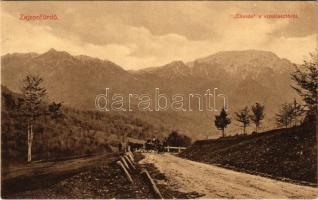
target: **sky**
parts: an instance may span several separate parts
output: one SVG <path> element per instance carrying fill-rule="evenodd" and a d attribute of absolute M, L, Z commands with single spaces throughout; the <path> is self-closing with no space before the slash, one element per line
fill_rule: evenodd
<path fill-rule="evenodd" d="M 126 69 L 139 69 L 147 67 L 160 66 L 176 60 L 187 62 L 198 58 L 207 56 L 220 51 L 253 49 L 271 51 L 283 58 L 287 58 L 295 63 L 300 63 L 310 52 L 314 52 L 317 47 L 317 33 L 318 15 L 316 2 L 209 2 L 205 1 L 187 2 L 174 1 L 164 2 L 157 1 L 151 2 L 142 1 L 136 2 L 128 2 L 120 1 L 116 2 L 106 1 L 80 2 L 19 2 L 1 1 L 1 55 L 8 53 L 21 52 L 19 53 L 32 52 L 43 53 L 52 48 L 57 50 L 66 51 L 74 55 L 86 55 L 112 61 Z M 242 15 L 251 14 L 261 15 L 272 14 L 296 14 L 299 18 L 279 19 L 269 19 L 259 18 L 243 19 L 235 18 L 236 13 Z M 59 18 L 56 20 L 20 20 L 21 15 L 38 15 L 41 14 L 54 14 Z"/>

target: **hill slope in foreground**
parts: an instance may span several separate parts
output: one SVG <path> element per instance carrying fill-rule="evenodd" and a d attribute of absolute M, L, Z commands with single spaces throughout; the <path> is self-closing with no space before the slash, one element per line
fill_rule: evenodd
<path fill-rule="evenodd" d="M 255 173 L 276 178 L 291 179 L 300 182 L 307 182 L 317 184 L 317 141 L 315 129 L 310 130 L 303 127 L 293 127 L 295 128 L 282 129 L 278 129 L 257 134 L 249 135 L 235 136 L 210 140 L 201 140 L 196 142 L 189 148 L 180 154 L 180 156 L 192 160 L 212 164 L 217 164 L 226 167 L 251 173 Z"/>

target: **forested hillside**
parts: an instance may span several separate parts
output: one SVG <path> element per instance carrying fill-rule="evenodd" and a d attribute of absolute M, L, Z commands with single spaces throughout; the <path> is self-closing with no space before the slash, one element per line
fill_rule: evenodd
<path fill-rule="evenodd" d="M 62 107 L 63 118 L 53 119 L 49 116 L 44 116 L 37 120 L 34 129 L 34 141 L 32 149 L 33 160 L 56 158 L 62 156 L 84 155 L 111 151 L 116 148 L 119 142 L 126 141 L 130 138 L 147 139 L 153 136 L 160 138 L 169 133 L 168 130 L 162 127 L 156 127 L 137 118 L 125 114 L 103 113 L 92 111 L 81 111 L 66 107 Z M 26 160 L 27 144 L 27 134 L 26 123 L 19 112 L 18 105 L 19 94 L 14 93 L 2 86 L 2 106 L 2 117 L 1 121 L 2 133 L 2 157 L 4 162 L 9 161 L 18 161 L 23 162 Z"/>

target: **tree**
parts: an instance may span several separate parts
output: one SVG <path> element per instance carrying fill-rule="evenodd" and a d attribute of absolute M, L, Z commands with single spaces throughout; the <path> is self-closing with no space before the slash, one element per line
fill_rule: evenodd
<path fill-rule="evenodd" d="M 56 120 L 64 116 L 64 115 L 61 110 L 62 104 L 63 103 L 58 103 L 54 102 L 50 104 L 48 108 L 49 114 L 50 115 L 52 119 Z"/>
<path fill-rule="evenodd" d="M 215 122 L 214 120 L 215 126 L 216 126 L 218 130 L 222 130 L 222 137 L 224 137 L 225 136 L 224 131 L 227 126 L 231 123 L 231 120 L 228 116 L 227 118 L 227 114 L 224 108 L 223 108 L 220 113 L 220 114 L 215 116 Z"/>
<path fill-rule="evenodd" d="M 292 80 L 297 84 L 293 86 L 292 87 L 302 98 L 305 104 L 306 114 L 307 119 L 311 122 L 316 123 L 317 115 L 317 105 L 318 83 L 318 56 L 316 55 L 310 54 L 311 58 L 309 61 L 304 60 L 304 63 L 299 66 L 295 65 L 295 70 L 291 75 Z"/>
<path fill-rule="evenodd" d="M 27 145 L 28 147 L 27 160 L 29 163 L 32 159 L 32 146 L 34 134 L 33 132 L 33 128 L 36 121 L 42 114 L 43 116 L 43 109 L 42 105 L 44 96 L 45 97 L 46 93 L 46 89 L 40 85 L 43 81 L 41 77 L 29 75 L 23 80 L 22 93 L 22 102 L 21 111 L 23 116 L 25 117 L 27 125 Z"/>
<path fill-rule="evenodd" d="M 295 98 L 292 104 L 293 111 L 292 113 L 292 117 L 294 124 L 292 125 L 296 126 L 298 122 L 305 112 L 305 110 L 303 106 L 296 101 L 296 100 Z"/>
<path fill-rule="evenodd" d="M 191 145 L 191 138 L 190 138 L 187 136 L 180 134 L 176 131 L 172 131 L 169 135 L 165 142 L 165 143 L 170 146 L 181 147 L 179 146 L 183 147 L 186 147 Z"/>
<path fill-rule="evenodd" d="M 250 115 L 251 122 L 252 121 L 255 125 L 255 130 L 257 133 L 262 120 L 264 119 L 264 106 L 260 105 L 262 104 L 256 103 L 257 104 L 253 105 L 251 111 L 252 109 L 252 115 Z"/>
<path fill-rule="evenodd" d="M 241 123 L 242 123 L 243 130 L 243 134 L 246 134 L 246 127 L 250 124 L 249 111 L 248 107 L 246 105 L 246 107 L 238 112 L 235 112 L 236 118 L 237 121 Z"/>
<path fill-rule="evenodd" d="M 303 107 L 294 99 L 295 100 L 291 103 L 286 103 L 282 104 L 280 109 L 278 113 L 276 115 L 276 121 L 277 125 L 282 126 L 283 126 L 286 128 L 289 126 L 293 125 L 296 126 L 298 121 L 299 121 L 299 118 L 303 115 L 304 111 Z"/>
<path fill-rule="evenodd" d="M 278 113 L 276 113 L 276 122 L 278 126 L 284 126 L 286 128 L 292 123 L 293 119 L 293 106 L 291 104 L 285 103 L 283 104 L 282 104 L 280 109 Z"/>

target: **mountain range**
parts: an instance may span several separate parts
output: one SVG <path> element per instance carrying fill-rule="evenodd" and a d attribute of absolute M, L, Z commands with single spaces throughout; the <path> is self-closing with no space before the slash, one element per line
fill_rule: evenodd
<path fill-rule="evenodd" d="M 125 70 L 120 66 L 110 61 L 82 55 L 74 56 L 67 52 L 51 49 L 43 54 L 31 53 L 17 53 L 7 54 L 2 56 L 1 76 L 2 84 L 15 92 L 19 92 L 21 85 L 21 80 L 28 74 L 38 74 L 44 79 L 44 85 L 47 89 L 49 100 L 65 102 L 64 104 L 78 109 L 87 110 L 95 109 L 95 96 L 105 92 L 105 88 L 109 88 L 115 93 L 125 94 L 134 93 L 140 94 L 145 93 L 153 93 L 155 88 L 160 88 L 161 92 L 167 95 L 197 93 L 201 94 L 208 89 L 218 88 L 218 91 L 226 95 L 230 114 L 234 118 L 233 112 L 258 102 L 265 105 L 265 119 L 262 127 L 265 129 L 274 126 L 273 117 L 280 104 L 291 101 L 296 96 L 291 87 L 290 73 L 294 70 L 294 64 L 287 60 L 279 57 L 271 52 L 255 50 L 235 51 L 229 51 L 219 52 L 208 57 L 200 58 L 190 62 L 174 61 L 163 66 L 150 67 L 139 70 Z M 133 115 L 154 124 L 161 124 L 169 128 L 178 130 L 196 139 L 208 136 L 216 137 L 219 133 L 214 126 L 213 117 L 216 112 L 201 112 L 197 111 L 189 112 L 176 112 L 170 111 L 150 112 L 133 111 L 124 114 Z M 233 121 L 227 132 L 238 133 L 241 128 Z"/>

